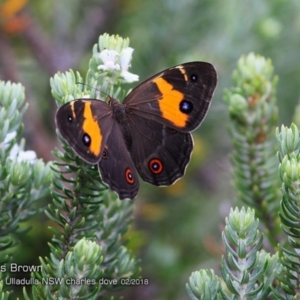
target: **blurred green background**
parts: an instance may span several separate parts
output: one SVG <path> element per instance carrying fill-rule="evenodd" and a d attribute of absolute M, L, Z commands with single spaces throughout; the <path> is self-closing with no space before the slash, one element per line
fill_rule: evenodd
<path fill-rule="evenodd" d="M 214 268 L 217 273 L 222 252 L 221 235 L 225 217 L 234 203 L 234 193 L 232 189 L 229 159 L 231 144 L 227 131 L 228 114 L 222 100 L 223 89 L 230 86 L 232 72 L 239 57 L 252 51 L 271 59 L 279 77 L 278 100 L 280 123 L 290 124 L 299 95 L 300 69 L 299 65 L 300 41 L 300 0 L 255 0 L 249 1 L 225 0 L 159 0 L 146 1 L 132 0 L 80 0 L 2 0 L 0 6 L 0 80 L 20 82 L 26 87 L 26 97 L 29 107 L 24 120 L 25 128 L 26 148 L 34 150 L 46 161 L 54 159 L 51 152 L 58 144 L 55 132 L 54 116 L 56 107 L 50 91 L 49 78 L 59 71 L 78 70 L 83 76 L 87 70 L 92 47 L 98 40 L 98 36 L 103 33 L 116 34 L 130 38 L 130 46 L 134 48 L 131 72 L 140 75 L 141 81 L 164 69 L 180 63 L 196 60 L 207 61 L 215 65 L 218 72 L 219 82 L 209 113 L 201 128 L 193 133 L 195 146 L 191 162 L 184 178 L 171 187 L 158 188 L 143 183 L 135 203 L 136 207 L 133 225 L 128 235 L 130 248 L 141 258 L 142 277 L 149 279 L 151 285 L 128 288 L 122 292 L 126 299 L 170 299 L 179 300 L 189 299 L 184 288 L 192 271 L 202 268 Z M 49 222 L 44 215 L 28 223 L 32 226 L 31 232 L 19 237 L 23 247 L 17 256 L 19 264 L 38 264 L 38 256 L 46 256 L 49 251 L 47 243 L 53 235 L 47 228 Z"/>

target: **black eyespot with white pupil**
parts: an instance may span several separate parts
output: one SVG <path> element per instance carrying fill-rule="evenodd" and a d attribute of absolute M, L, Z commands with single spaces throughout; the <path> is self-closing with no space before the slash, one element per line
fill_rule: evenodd
<path fill-rule="evenodd" d="M 84 134 L 82 140 L 83 144 L 87 147 L 89 147 L 91 144 L 91 139 L 89 135 L 85 133 Z"/>
<path fill-rule="evenodd" d="M 190 77 L 190 78 L 192 82 L 196 82 L 198 79 L 198 75 L 194 74 L 193 73 Z"/>
<path fill-rule="evenodd" d="M 192 102 L 191 102 L 187 100 L 182 100 L 179 105 L 179 108 L 182 113 L 188 114 L 192 112 L 193 108 L 193 106 Z"/>
<path fill-rule="evenodd" d="M 67 119 L 70 124 L 73 120 L 73 117 L 69 115 Z"/>

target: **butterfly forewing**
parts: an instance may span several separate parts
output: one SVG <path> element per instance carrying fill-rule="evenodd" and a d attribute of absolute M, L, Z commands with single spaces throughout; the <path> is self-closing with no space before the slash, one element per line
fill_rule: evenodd
<path fill-rule="evenodd" d="M 126 98 L 124 103 L 127 107 L 128 114 L 134 114 L 158 122 L 182 132 L 189 132 L 195 129 L 199 126 L 206 115 L 217 83 L 217 75 L 215 69 L 211 64 L 203 62 L 192 62 L 174 67 L 157 74 L 144 82 L 132 91 Z"/>

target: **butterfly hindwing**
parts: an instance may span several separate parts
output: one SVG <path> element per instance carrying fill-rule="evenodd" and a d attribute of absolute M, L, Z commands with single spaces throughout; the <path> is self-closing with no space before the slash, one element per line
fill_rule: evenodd
<path fill-rule="evenodd" d="M 132 160 L 126 146 L 122 132 L 121 127 L 116 123 L 114 123 L 112 129 L 112 134 L 110 134 L 104 146 L 102 157 L 99 163 L 99 171 L 103 182 L 109 185 L 110 189 L 118 193 L 120 199 L 127 199 L 125 198 L 133 199 L 136 195 L 138 191 L 139 187 L 139 183 L 136 171 Z"/>
<path fill-rule="evenodd" d="M 129 144 L 129 149 L 132 159 L 139 174 L 143 180 L 154 185 L 161 186 L 169 185 L 173 183 L 184 175 L 186 167 L 190 160 L 190 156 L 193 148 L 193 142 L 191 134 L 177 131 L 162 124 L 136 116 L 132 116 L 129 119 L 130 126 L 132 130 L 131 141 Z"/>
<path fill-rule="evenodd" d="M 210 105 L 211 99 L 217 83 L 217 75 L 215 69 L 211 64 L 203 62 L 192 62 L 173 67 L 157 74 L 144 82 L 136 88 L 125 98 L 124 103 L 127 107 L 128 114 L 132 114 L 144 117 L 146 119 L 154 120 L 167 126 L 183 132 L 189 132 L 197 128 L 201 123 L 205 116 Z"/>

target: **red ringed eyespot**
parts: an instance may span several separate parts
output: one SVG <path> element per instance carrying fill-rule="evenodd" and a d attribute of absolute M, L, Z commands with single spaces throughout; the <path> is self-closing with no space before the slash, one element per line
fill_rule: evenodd
<path fill-rule="evenodd" d="M 163 164 L 160 159 L 154 158 L 149 161 L 149 168 L 152 173 L 156 174 L 160 174 L 163 170 Z"/>
<path fill-rule="evenodd" d="M 133 184 L 134 183 L 134 179 L 131 171 L 128 167 L 125 171 L 125 176 L 126 180 L 129 184 Z"/>

